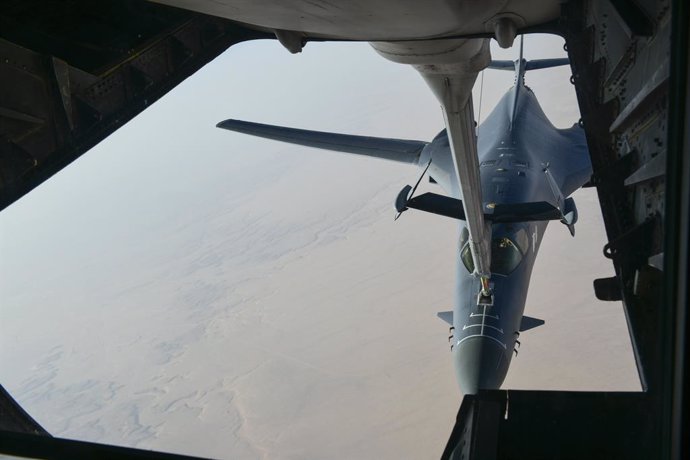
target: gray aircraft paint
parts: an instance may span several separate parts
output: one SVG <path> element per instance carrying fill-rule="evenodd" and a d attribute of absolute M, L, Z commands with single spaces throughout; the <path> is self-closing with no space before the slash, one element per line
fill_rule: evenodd
<path fill-rule="evenodd" d="M 516 83 L 504 96 L 478 129 L 477 153 L 480 166 L 483 206 L 486 213 L 490 215 L 493 204 L 509 204 L 545 202 L 561 207 L 544 170 L 550 173 L 561 193 L 565 198 L 588 181 L 591 175 L 591 167 L 583 129 L 576 125 L 568 129 L 556 129 L 543 112 L 534 94 L 524 83 L 525 68 L 545 68 L 563 62 L 530 66 L 523 59 L 515 62 Z M 476 297 L 481 288 L 479 279 L 464 264 L 461 255 L 467 240 L 467 227 L 461 219 L 457 246 L 456 281 L 452 319 L 452 354 L 460 390 L 466 394 L 476 393 L 480 389 L 498 389 L 504 381 L 519 335 L 531 273 L 548 221 L 529 221 L 492 224 L 492 242 L 511 240 L 507 250 L 512 254 L 519 250 L 519 263 L 509 271 L 499 269 L 505 259 L 498 244 L 492 249 L 491 282 L 495 300 L 493 306 L 478 306 Z M 414 163 L 423 168 L 432 160 L 427 172 L 452 198 L 462 199 L 446 131 L 441 131 L 430 143 L 325 133 L 265 125 L 235 120 L 226 120 L 217 125 L 221 128 L 296 144 L 358 154 L 407 163 Z"/>
<path fill-rule="evenodd" d="M 509 90 L 478 130 L 478 148 L 483 195 L 485 203 L 554 202 L 554 197 L 543 170 L 548 166 L 564 196 L 568 196 L 588 180 L 592 172 L 583 129 L 577 126 L 563 130 L 555 129 L 543 112 L 531 90 L 523 84 L 522 75 L 518 75 L 516 86 Z M 480 289 L 479 280 L 471 275 L 458 256 L 453 321 L 453 354 L 458 382 L 464 393 L 473 393 L 482 388 L 499 388 L 505 378 L 518 338 L 531 272 L 548 221 L 493 225 L 492 239 L 507 237 L 516 242 L 525 244 L 522 259 L 517 267 L 507 276 L 492 271 L 493 290 L 496 302 L 491 308 L 476 306 L 476 296 Z M 496 264 L 496 254 L 492 253 L 492 265 Z M 464 228 L 461 224 L 460 235 Z"/>

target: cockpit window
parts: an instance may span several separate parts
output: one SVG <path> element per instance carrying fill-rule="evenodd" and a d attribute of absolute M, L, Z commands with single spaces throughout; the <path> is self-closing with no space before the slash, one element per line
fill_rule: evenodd
<path fill-rule="evenodd" d="M 470 273 L 474 273 L 474 264 L 471 251 L 470 246 L 467 242 L 461 250 L 461 257 L 462 261 L 466 268 Z"/>
<path fill-rule="evenodd" d="M 529 238 L 524 228 L 520 228 L 515 234 L 513 239 L 517 244 L 523 255 L 527 253 L 529 249 Z"/>
<path fill-rule="evenodd" d="M 523 254 L 516 244 L 510 239 L 506 237 L 499 237 L 492 240 L 491 259 L 491 272 L 493 273 L 507 276 L 514 271 L 521 262 Z M 461 259 L 465 267 L 470 273 L 474 272 L 474 263 L 471 252 L 469 243 L 465 243 L 461 250 Z"/>
<path fill-rule="evenodd" d="M 467 242 L 469 238 L 469 232 L 467 228 L 466 227 L 462 227 L 460 231 L 459 240 L 459 245 L 458 247 L 462 249 L 463 247 Z"/>
<path fill-rule="evenodd" d="M 471 273 L 474 271 L 474 265 L 470 247 L 468 243 L 469 237 L 469 232 L 466 227 L 462 227 L 460 232 L 459 243 L 461 259 L 467 270 Z"/>
<path fill-rule="evenodd" d="M 513 241 L 506 237 L 495 238 L 492 242 L 491 259 L 491 272 L 503 275 L 508 275 L 514 271 L 521 261 L 522 257 L 521 251 Z"/>

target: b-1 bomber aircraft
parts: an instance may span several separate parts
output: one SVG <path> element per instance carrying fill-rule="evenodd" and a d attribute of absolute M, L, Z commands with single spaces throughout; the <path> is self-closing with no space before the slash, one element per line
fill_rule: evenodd
<path fill-rule="evenodd" d="M 465 128 L 457 130 L 464 139 L 453 138 L 454 114 L 444 102 L 444 96 L 437 94 L 442 103 L 447 127 L 430 142 L 369 137 L 311 131 L 229 119 L 218 123 L 217 127 L 255 136 L 311 147 L 361 155 L 417 165 L 424 171 L 415 187 L 405 186 L 394 202 L 399 216 L 410 208 L 457 219 L 459 223 L 456 278 L 453 311 L 438 313 L 439 317 L 450 323 L 450 339 L 457 380 L 463 394 L 474 394 L 480 389 L 498 389 L 504 381 L 513 355 L 517 353 L 520 332 L 541 325 L 543 321 L 523 315 L 532 270 L 548 221 L 555 220 L 563 222 L 574 237 L 577 211 L 574 201 L 568 196 L 587 182 L 592 172 L 584 131 L 578 124 L 568 129 L 556 129 L 544 114 L 534 94 L 524 81 L 525 71 L 569 64 L 567 59 L 545 59 L 528 61 L 523 59 L 521 43 L 520 58 L 514 61 L 490 61 L 489 68 L 515 71 L 515 82 L 484 122 L 478 128 L 476 138 L 476 155 L 472 155 L 474 130 L 467 122 L 473 120 L 470 101 L 457 119 Z M 425 193 L 415 197 L 416 187 L 427 172 L 431 181 L 437 183 L 447 194 Z M 478 266 L 482 258 L 486 267 Z M 462 149 L 465 156 L 456 155 Z"/>

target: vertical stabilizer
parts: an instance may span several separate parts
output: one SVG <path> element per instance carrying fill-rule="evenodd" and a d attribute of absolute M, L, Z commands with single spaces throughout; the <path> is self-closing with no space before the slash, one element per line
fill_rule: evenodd
<path fill-rule="evenodd" d="M 517 105 L 520 92 L 524 86 L 525 61 L 523 57 L 524 39 L 524 35 L 521 35 L 520 46 L 519 59 L 514 62 L 515 77 L 513 98 L 509 110 L 509 116 L 510 122 L 509 127 L 512 131 L 517 111 Z"/>
<path fill-rule="evenodd" d="M 570 64 L 568 58 L 539 59 L 528 61 L 523 57 L 524 41 L 524 35 L 521 35 L 519 57 L 516 61 L 502 60 L 492 60 L 487 68 L 501 70 L 513 70 L 515 74 L 514 89 L 513 98 L 509 110 L 510 128 L 511 130 L 515 119 L 517 110 L 517 103 L 519 99 L 519 95 L 524 87 L 525 83 L 524 79 L 526 71 L 531 70 L 542 69 Z"/>

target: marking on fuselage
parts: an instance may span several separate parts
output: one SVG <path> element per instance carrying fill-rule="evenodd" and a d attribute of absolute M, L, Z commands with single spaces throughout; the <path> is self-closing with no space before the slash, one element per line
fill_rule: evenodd
<path fill-rule="evenodd" d="M 487 335 L 479 334 L 475 334 L 477 335 L 471 335 L 457 341 L 455 345 L 456 347 L 460 345 L 463 342 L 468 339 L 478 337 L 482 337 L 490 339 L 494 341 L 504 348 L 502 349 L 507 350 L 507 345 L 494 337 Z"/>
<path fill-rule="evenodd" d="M 485 324 L 481 323 L 483 324 L 479 324 L 465 325 L 463 326 L 463 330 L 473 327 L 485 326 L 485 327 L 493 329 L 501 333 L 502 334 L 504 334 L 504 332 L 502 328 L 500 328 L 487 324 Z"/>
<path fill-rule="evenodd" d="M 484 329 L 486 318 L 486 305 L 484 305 L 483 308 L 482 322 L 481 324 L 480 335 L 484 335 Z"/>
<path fill-rule="evenodd" d="M 483 313 L 470 313 L 470 317 L 486 317 L 493 318 L 497 320 L 501 319 L 500 318 L 498 314 L 494 316 L 495 315 L 486 314 L 485 312 Z"/>

